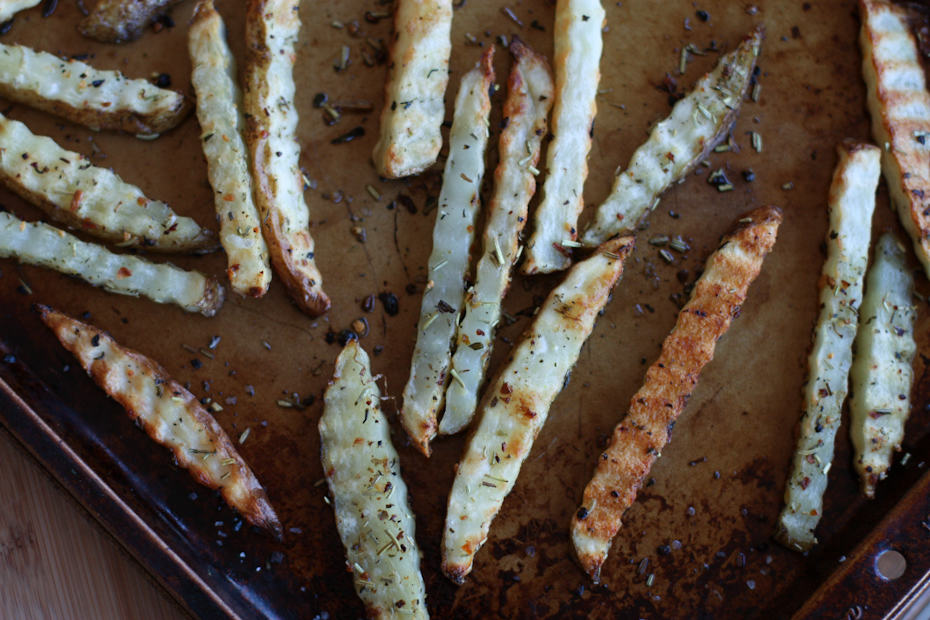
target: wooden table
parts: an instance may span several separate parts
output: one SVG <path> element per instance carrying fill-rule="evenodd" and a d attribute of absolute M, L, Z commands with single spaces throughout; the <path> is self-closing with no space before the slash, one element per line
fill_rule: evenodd
<path fill-rule="evenodd" d="M 1 425 L 0 428 L 0 522 L 0 618 L 121 618 L 172 619 L 188 617 L 178 604 L 74 501 Z"/>

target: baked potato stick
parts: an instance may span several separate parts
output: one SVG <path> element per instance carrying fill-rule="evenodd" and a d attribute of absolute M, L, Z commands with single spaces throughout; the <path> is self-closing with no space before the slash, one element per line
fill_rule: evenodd
<path fill-rule="evenodd" d="M 72 353 L 95 382 L 129 414 L 152 439 L 171 450 L 178 464 L 187 469 L 199 483 L 209 488 L 219 490 L 225 501 L 250 523 L 281 537 L 282 528 L 263 488 L 247 464 L 238 453 L 227 435 L 213 417 L 204 409 L 195 396 L 176 381 L 159 364 L 142 354 L 122 346 L 100 329 L 72 318 L 47 306 L 37 306 L 43 321 L 55 334 L 65 348 Z M 170 467 L 166 458 L 165 469 Z"/>
<path fill-rule="evenodd" d="M 615 234 L 635 229 L 640 221 L 657 206 L 662 193 L 674 183 L 682 179 L 718 144 L 727 136 L 738 115 L 759 55 L 764 32 L 760 25 L 737 48 L 721 57 L 714 69 L 698 80 L 690 93 L 675 104 L 670 115 L 655 126 L 646 142 L 635 150 L 626 170 L 617 173 L 609 197 L 598 207 L 594 221 L 582 237 L 583 244 L 592 246 Z"/>
<path fill-rule="evenodd" d="M 830 222 L 826 243 L 827 255 L 820 281 L 820 312 L 814 331 L 813 347 L 809 356 L 809 375 L 804 390 L 799 436 L 785 490 L 785 503 L 777 524 L 776 539 L 790 549 L 806 552 L 817 543 L 814 531 L 821 517 L 823 498 L 833 457 L 835 436 L 841 422 L 842 406 L 847 394 L 853 342 L 856 335 L 871 233 L 871 221 L 875 203 L 875 193 L 880 174 L 880 149 L 871 145 L 846 142 L 838 148 L 839 160 L 830 190 L 829 202 Z"/>
<path fill-rule="evenodd" d="M 449 499 L 442 546 L 442 571 L 455 583 L 461 584 L 471 570 L 475 554 L 486 540 L 490 525 L 515 483 L 522 464 L 530 452 L 534 440 L 547 418 L 550 406 L 560 391 L 614 285 L 622 274 L 624 261 L 632 251 L 634 240 L 629 236 L 611 239 L 587 259 L 576 264 L 561 283 L 548 296 L 530 327 L 514 350 L 508 363 L 493 381 L 484 397 L 480 421 L 459 464 Z"/>
<path fill-rule="evenodd" d="M 192 81 L 197 97 L 197 114 L 202 133 L 201 140 L 208 167 L 208 176 L 213 190 L 221 241 L 228 258 L 228 275 L 232 290 L 242 295 L 261 297 L 267 292 L 271 277 L 267 246 L 261 234 L 260 222 L 253 198 L 245 147 L 242 136 L 243 119 L 240 110 L 241 94 L 236 83 L 235 62 L 226 42 L 225 24 L 211 0 L 199 0 L 189 31 L 189 48 L 193 66 Z"/>
<path fill-rule="evenodd" d="M 351 570 L 356 590 L 363 601 L 369 618 L 389 618 L 402 617 L 427 618 L 425 585 L 420 572 L 420 556 L 415 537 L 415 521 L 409 505 L 407 487 L 401 475 L 398 455 L 391 441 L 389 424 L 380 407 L 380 391 L 370 373 L 369 358 L 357 341 L 349 341 L 337 359 L 333 378 L 324 395 L 324 412 L 319 422 L 323 468 L 329 487 L 338 530 L 347 554 L 347 567 Z"/>
<path fill-rule="evenodd" d="M 83 241 L 64 231 L 41 222 L 27 223 L 6 212 L 0 212 L 0 258 L 12 257 L 24 263 L 43 267 L 78 277 L 109 292 L 133 296 L 144 296 L 158 303 L 174 303 L 189 312 L 196 312 L 212 317 L 222 305 L 224 298 L 223 290 L 217 281 L 196 271 L 186 271 L 169 264 L 156 264 L 135 256 L 112 253 L 100 245 Z"/>
<path fill-rule="evenodd" d="M 879 480 L 884 479 L 891 465 L 892 451 L 900 450 L 906 420 L 910 412 L 910 394 L 913 378 L 912 361 L 916 351 L 914 328 L 916 312 L 912 299 L 914 281 L 906 262 L 906 251 L 893 235 L 885 234 L 879 239 L 867 278 L 865 294 L 860 311 L 860 325 L 855 342 L 855 352 L 850 373 L 850 432 L 855 451 L 854 465 L 860 476 L 863 493 L 871 498 Z"/>
<path fill-rule="evenodd" d="M 93 10 L 79 23 L 79 31 L 85 36 L 106 43 L 125 43 L 139 38 L 146 27 L 152 23 L 163 11 L 182 0 L 97 0 Z"/>
<path fill-rule="evenodd" d="M 50 138 L 32 134 L 25 125 L 0 115 L 0 183 L 44 211 L 54 220 L 100 238 L 117 243 L 122 247 L 141 246 L 149 250 L 178 252 L 211 250 L 214 242 L 211 232 L 200 227 L 193 219 L 177 215 L 167 204 L 147 198 L 139 188 L 125 182 L 111 170 L 94 166 L 81 154 L 63 149 Z"/>
<path fill-rule="evenodd" d="M 303 178 L 300 166 L 300 147 L 296 140 L 298 114 L 295 104 L 295 86 L 293 76 L 295 48 L 300 28 L 299 0 L 249 0 L 246 17 L 246 33 L 248 45 L 244 106 L 247 124 L 246 139 L 250 152 L 255 201 L 261 217 L 263 233 L 275 271 L 287 288 L 292 298 L 303 311 L 312 316 L 322 315 L 330 308 L 330 301 L 322 288 L 322 278 L 314 260 L 314 241 L 309 230 L 309 211 L 303 195 Z"/>
<path fill-rule="evenodd" d="M 602 49 L 602 30 L 605 19 L 605 13 L 599 0 L 557 0 L 554 29 L 555 99 L 552 117 L 552 139 L 547 152 L 547 176 L 543 185 L 541 199 L 534 216 L 534 230 L 526 246 L 526 258 L 521 269 L 524 274 L 545 273 L 565 269 L 571 264 L 571 246 L 575 243 L 578 218 L 583 206 L 583 188 L 588 173 L 587 160 L 593 136 L 597 92 L 600 75 L 599 65 Z"/>
<path fill-rule="evenodd" d="M 518 255 L 519 236 L 527 218 L 528 205 L 536 187 L 534 171 L 539 159 L 541 141 L 547 130 L 547 117 L 552 101 L 553 88 L 551 72 L 545 59 L 515 37 L 509 47 L 515 60 L 509 77 L 508 96 L 502 113 L 507 122 L 499 141 L 500 161 L 495 171 L 495 189 L 488 208 L 487 222 L 483 240 L 483 252 L 476 269 L 475 284 L 466 296 L 465 316 L 458 328 L 452 366 L 456 379 L 449 383 L 445 396 L 445 412 L 438 427 L 441 434 L 455 434 L 467 426 L 475 412 L 478 394 L 491 353 L 494 331 L 501 316 L 501 303 L 509 286 L 512 266 Z"/>
<path fill-rule="evenodd" d="M 14 15 L 20 11 L 33 7 L 39 4 L 42 0 L 0 0 L 0 23 L 6 22 L 13 18 Z"/>
<path fill-rule="evenodd" d="M 385 97 L 380 119 L 380 136 L 372 153 L 376 171 L 385 178 L 399 178 L 419 173 L 435 162 L 442 146 L 441 126 L 445 112 L 444 95 L 448 84 L 451 47 L 452 0 L 396 0 L 394 16 L 394 34 L 390 48 L 389 76 L 385 88 Z"/>
<path fill-rule="evenodd" d="M 872 121 L 872 133 L 877 144 L 883 148 L 882 168 L 892 202 L 904 227 L 913 241 L 915 252 L 926 273 L 930 278 L 930 100 L 922 64 L 908 18 L 903 7 L 881 0 L 860 0 L 861 31 L 860 42 L 863 58 L 863 70 L 867 88 L 867 101 Z"/>
<path fill-rule="evenodd" d="M 713 357 L 717 340 L 724 335 L 745 300 L 749 286 L 758 274 L 764 259 L 774 244 L 782 216 L 777 207 L 763 207 L 748 214 L 708 259 L 704 272 L 695 285 L 689 301 L 680 312 L 675 326 L 664 342 L 659 358 L 647 371 L 643 386 L 633 397 L 627 415 L 615 428 L 607 449 L 598 456 L 595 474 L 585 488 L 582 505 L 573 517 L 571 527 L 573 546 L 583 569 L 597 583 L 612 540 L 619 530 L 623 514 L 634 502 L 638 491 L 656 460 L 670 439 L 671 430 L 695 387 L 701 370 Z"/>
<path fill-rule="evenodd" d="M 129 79 L 119 71 L 101 70 L 79 60 L 66 59 L 21 45 L 0 45 L 0 97 L 51 113 L 68 120 L 95 129 L 112 129 L 150 136 L 169 130 L 179 124 L 190 111 L 190 105 L 183 95 L 172 90 L 162 89 L 143 79 Z"/>
<path fill-rule="evenodd" d="M 480 206 L 479 193 L 485 170 L 484 156 L 488 138 L 488 121 L 490 109 L 489 91 L 495 79 L 492 63 L 494 46 L 487 48 L 477 66 L 463 76 L 457 97 L 449 141 L 449 154 L 446 161 L 433 234 L 433 247 L 428 262 L 429 283 L 423 296 L 409 378 L 404 390 L 401 421 L 412 441 L 424 455 L 430 456 L 430 442 L 436 433 L 437 415 L 442 406 L 452 355 L 452 343 L 462 310 L 464 293 L 464 280 L 469 267 L 469 252 L 473 239 L 476 216 Z"/>

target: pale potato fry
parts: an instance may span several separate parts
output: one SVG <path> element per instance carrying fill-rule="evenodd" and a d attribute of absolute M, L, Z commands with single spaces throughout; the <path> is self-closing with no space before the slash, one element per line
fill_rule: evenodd
<path fill-rule="evenodd" d="M 764 31 L 760 25 L 737 48 L 721 57 L 715 68 L 697 81 L 691 92 L 674 106 L 670 115 L 654 127 L 648 139 L 634 153 L 626 170 L 618 172 L 609 196 L 598 208 L 594 220 L 582 237 L 583 244 L 592 246 L 615 234 L 636 229 L 639 222 L 656 207 L 663 192 L 674 183 L 683 178 L 718 144 L 726 137 L 737 117 L 750 82 L 761 47 Z"/>
<path fill-rule="evenodd" d="M 494 194 L 488 207 L 487 223 L 483 239 L 483 252 L 476 269 L 475 283 L 466 296 L 464 319 L 458 327 L 452 365 L 456 378 L 447 385 L 445 397 L 445 411 L 439 426 L 439 434 L 455 434 L 469 424 L 476 410 L 478 394 L 492 349 L 494 332 L 501 316 L 501 303 L 509 286 L 512 266 L 518 256 L 519 236 L 526 222 L 529 202 L 536 188 L 535 169 L 539 159 L 541 142 L 547 131 L 547 117 L 552 104 L 553 88 L 551 72 L 544 57 L 536 53 L 516 37 L 509 47 L 515 60 L 509 77 L 508 96 L 502 113 L 507 123 L 499 138 L 500 160 L 495 172 Z"/>
<path fill-rule="evenodd" d="M 409 505 L 407 487 L 400 473 L 399 457 L 391 441 L 389 424 L 380 407 L 380 391 L 370 373 L 369 358 L 356 340 L 348 342 L 336 361 L 334 375 L 324 395 L 324 412 L 319 421 L 322 465 L 330 491 L 338 530 L 346 551 L 347 566 L 351 569 L 356 591 L 364 603 L 369 618 L 427 618 L 425 586 L 420 571 L 420 554 L 415 537 L 415 520 Z"/>
<path fill-rule="evenodd" d="M 882 168 L 893 204 L 904 227 L 912 239 L 916 255 L 930 278 L 930 100 L 922 64 L 908 18 L 903 7 L 883 0 L 859 0 L 861 22 L 860 45 L 863 57 L 863 70 L 867 88 L 867 101 L 872 121 L 872 135 L 882 150 Z"/>
<path fill-rule="evenodd" d="M 0 257 L 12 257 L 23 263 L 40 266 L 78 277 L 109 292 L 133 296 L 144 296 L 158 303 L 174 303 L 189 312 L 196 312 L 212 317 L 224 302 L 223 289 L 215 279 L 207 277 L 196 271 L 186 271 L 169 264 L 156 264 L 136 256 L 116 254 L 97 244 L 85 242 L 66 232 L 41 222 L 27 223 L 6 212 L 0 212 Z"/>
<path fill-rule="evenodd" d="M 79 24 L 79 30 L 83 35 L 105 43 L 125 43 L 139 38 L 147 26 L 154 22 L 161 12 L 182 0 L 98 0 L 93 9 Z"/>
<path fill-rule="evenodd" d="M 701 370 L 713 357 L 717 340 L 724 335 L 745 300 L 749 286 L 760 271 L 764 258 L 772 249 L 783 216 L 777 207 L 763 207 L 749 213 L 708 259 L 704 272 L 695 285 L 688 302 L 680 312 L 675 326 L 664 342 L 658 360 L 647 370 L 644 384 L 631 400 L 628 415 L 616 426 L 607 449 L 598 456 L 595 474 L 585 488 L 582 505 L 573 517 L 571 527 L 574 550 L 583 570 L 597 583 L 612 540 L 620 528 L 622 515 L 633 503 L 653 464 L 669 441 L 671 430 L 695 387 Z"/>
<path fill-rule="evenodd" d="M 6 22 L 13 18 L 14 15 L 20 11 L 33 7 L 39 4 L 43 0 L 0 0 L 0 23 Z"/>
<path fill-rule="evenodd" d="M 892 234 L 887 233 L 878 240 L 872 265 L 867 276 L 865 295 L 859 311 L 860 321 L 850 375 L 850 434 L 855 450 L 854 465 L 860 477 L 863 493 L 871 499 L 879 480 L 884 479 L 891 464 L 892 452 L 900 450 L 905 424 L 910 412 L 910 393 L 913 380 L 912 361 L 916 351 L 914 332 L 916 310 L 913 300 L 913 277 L 907 266 L 905 249 Z"/>
<path fill-rule="evenodd" d="M 488 47 L 477 66 L 463 76 L 457 97 L 449 141 L 449 154 L 446 161 L 433 234 L 433 247 L 428 262 L 429 283 L 423 296 L 409 378 L 404 390 L 401 422 L 413 442 L 424 455 L 430 456 L 430 442 L 436 433 L 437 415 L 442 407 L 452 356 L 452 343 L 463 307 L 465 278 L 469 267 L 469 252 L 474 236 L 475 219 L 480 208 L 480 189 L 485 170 L 484 156 L 489 134 L 490 90 L 495 78 L 492 62 L 494 47 Z"/>
<path fill-rule="evenodd" d="M 547 152 L 547 175 L 542 189 L 541 200 L 535 211 L 533 232 L 526 246 L 526 257 L 521 268 L 524 274 L 545 273 L 565 269 L 571 264 L 570 245 L 576 241 L 578 219 L 583 207 L 583 188 L 588 173 L 587 160 L 593 137 L 597 90 L 600 76 L 599 65 L 602 49 L 602 30 L 605 20 L 605 13 L 599 0 L 557 0 L 554 31 L 555 83 L 555 99 L 552 116 L 552 139 Z"/>
<path fill-rule="evenodd" d="M 79 60 L 66 59 L 21 45 L 0 45 L 0 97 L 39 109 L 94 129 L 113 129 L 150 136 L 164 132 L 178 125 L 190 111 L 190 104 L 182 94 L 172 90 L 162 89 L 143 79 L 129 79 L 119 71 L 101 70 Z"/>
<path fill-rule="evenodd" d="M 472 568 L 475 555 L 486 539 L 492 522 L 515 483 L 522 464 L 530 452 L 533 442 L 546 420 L 552 403 L 560 391 L 615 284 L 622 274 L 624 262 L 633 249 L 633 236 L 612 238 L 587 259 L 576 264 L 544 302 L 530 327 L 512 353 L 509 361 L 492 382 L 484 397 L 480 420 L 459 463 L 449 499 L 442 545 L 442 571 L 455 583 L 461 584 Z"/>
<path fill-rule="evenodd" d="M 444 96 L 449 78 L 449 62 L 451 47 L 452 0 L 396 0 L 394 12 L 394 35 L 391 40 L 389 70 L 380 122 L 380 137 L 374 148 L 373 159 L 377 173 L 386 178 L 399 178 L 419 173 L 435 162 L 442 146 L 441 126 L 445 112 Z"/>
<path fill-rule="evenodd" d="M 300 147 L 296 140 L 298 114 L 295 104 L 295 85 L 293 75 L 295 48 L 300 29 L 299 0 L 249 0 L 246 17 L 246 33 L 248 45 L 244 102 L 246 121 L 246 141 L 250 152 L 254 196 L 261 218 L 263 233 L 274 269 L 298 306 L 311 316 L 321 315 L 329 309 L 331 301 L 322 289 L 322 278 L 315 262 L 314 241 L 309 230 L 310 221 L 309 210 L 304 198 L 303 176 L 300 167 Z"/>
<path fill-rule="evenodd" d="M 242 295 L 261 297 L 267 292 L 271 278 L 268 249 L 261 232 L 259 216 L 254 203 L 245 147 L 242 136 L 243 120 L 240 109 L 241 93 L 236 83 L 235 63 L 226 41 L 225 26 L 221 17 L 215 10 L 212 0 L 199 0 L 189 32 L 189 47 L 193 66 L 192 81 L 197 97 L 197 114 L 201 129 L 201 140 L 208 167 L 208 175 L 213 191 L 218 223 L 220 228 L 219 237 L 228 258 L 228 275 L 232 290 Z"/>
<path fill-rule="evenodd" d="M 135 351 L 122 346 L 100 329 L 72 318 L 47 306 L 37 306 L 43 321 L 55 334 L 63 346 L 77 358 L 83 368 L 104 391 L 124 408 L 131 418 L 155 441 L 171 450 L 178 465 L 186 468 L 200 484 L 219 491 L 226 502 L 252 524 L 267 530 L 278 538 L 282 536 L 282 527 L 265 491 L 248 465 L 238 453 L 227 435 L 216 421 L 203 407 L 194 395 L 169 376 L 166 370 L 153 360 Z M 172 467 L 166 457 L 165 469 Z"/>
<path fill-rule="evenodd" d="M 41 209 L 53 219 L 91 235 L 117 243 L 122 247 L 140 246 L 149 250 L 181 252 L 211 250 L 214 244 L 213 233 L 200 227 L 193 219 L 177 215 L 167 204 L 149 199 L 136 187 L 125 182 L 111 170 L 93 166 L 84 155 L 63 149 L 50 138 L 33 134 L 25 125 L 0 115 L 0 183 Z"/>
<path fill-rule="evenodd" d="M 821 517 L 823 501 L 833 457 L 835 436 L 841 423 L 843 404 L 847 394 L 853 342 L 856 335 L 871 233 L 871 221 L 875 203 L 875 194 L 880 174 L 880 150 L 875 146 L 847 141 L 838 148 L 839 159 L 830 190 L 829 201 L 830 224 L 826 242 L 827 256 L 820 281 L 820 312 L 814 331 L 813 346 L 808 359 L 808 380 L 805 386 L 799 436 L 785 490 L 785 503 L 777 524 L 776 539 L 790 549 L 806 552 L 816 544 L 815 529 Z"/>

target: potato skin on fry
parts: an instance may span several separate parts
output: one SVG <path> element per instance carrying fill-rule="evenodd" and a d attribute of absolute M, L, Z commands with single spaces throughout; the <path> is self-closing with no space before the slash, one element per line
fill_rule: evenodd
<path fill-rule="evenodd" d="M 227 435 L 212 416 L 202 407 L 196 397 L 169 376 L 166 370 L 148 357 L 120 345 L 100 329 L 72 318 L 47 306 L 39 305 L 37 309 L 43 322 L 52 330 L 66 349 L 76 356 L 82 367 L 103 390 L 124 408 L 129 415 L 153 439 L 171 450 L 178 464 L 186 468 L 199 483 L 211 489 L 218 489 L 227 503 L 236 510 L 250 523 L 266 530 L 279 539 L 282 535 L 282 526 L 261 485 L 248 465 L 238 453 Z"/>
<path fill-rule="evenodd" d="M 314 241 L 309 230 L 309 211 L 303 195 L 303 179 L 299 164 L 300 148 L 296 141 L 298 115 L 294 102 L 295 86 L 293 76 L 294 50 L 301 24 L 298 0 L 248 0 L 246 18 L 247 58 L 244 94 L 244 108 L 246 119 L 246 140 L 250 153 L 255 203 L 261 216 L 263 232 L 275 271 L 300 309 L 311 316 L 319 316 L 329 309 L 331 301 L 322 288 L 322 277 L 315 263 Z"/>
<path fill-rule="evenodd" d="M 125 43 L 139 38 L 146 27 L 154 21 L 162 11 L 180 2 L 182 0 L 98 0 L 91 13 L 82 19 L 78 28 L 82 35 L 106 43 Z"/>
<path fill-rule="evenodd" d="M 777 207 L 763 207 L 748 214 L 707 261 L 706 269 L 694 288 L 689 301 L 680 312 L 675 326 L 664 342 L 658 360 L 647 370 L 644 384 L 631 400 L 629 412 L 614 430 L 608 447 L 598 458 L 595 473 L 585 489 L 581 507 L 573 516 L 571 526 L 573 548 L 584 571 L 597 583 L 612 540 L 621 527 L 621 517 L 632 504 L 651 467 L 670 439 L 671 430 L 697 383 L 700 370 L 712 359 L 717 341 L 727 330 L 745 300 L 749 285 L 759 273 L 764 258 L 772 248 L 783 216 Z"/>

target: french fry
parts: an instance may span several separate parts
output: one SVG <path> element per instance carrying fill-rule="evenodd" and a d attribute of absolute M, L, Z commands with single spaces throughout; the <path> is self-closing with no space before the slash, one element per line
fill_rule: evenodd
<path fill-rule="evenodd" d="M 246 121 L 246 140 L 250 154 L 254 196 L 261 218 L 263 233 L 274 269 L 301 310 L 312 316 L 321 315 L 329 309 L 331 301 L 322 289 L 322 278 L 315 262 L 314 241 L 309 230 L 309 210 L 303 195 L 303 178 L 299 163 L 300 147 L 296 140 L 298 114 L 295 104 L 295 86 L 293 76 L 295 48 L 300 28 L 299 0 L 248 0 L 246 19 L 246 33 L 248 48 L 244 102 Z"/>
<path fill-rule="evenodd" d="M 683 178 L 718 144 L 726 137 L 738 115 L 760 52 L 764 31 L 760 25 L 741 42 L 737 48 L 721 57 L 715 68 L 697 81 L 691 92 L 674 106 L 670 115 L 654 127 L 648 139 L 634 153 L 625 171 L 618 171 L 609 196 L 598 208 L 593 222 L 583 235 L 582 242 L 590 247 L 615 234 L 636 229 L 639 222 L 656 207 L 663 192 L 674 183 Z"/>
<path fill-rule="evenodd" d="M 776 539 L 791 550 L 806 551 L 816 545 L 815 529 L 821 517 L 823 501 L 833 457 L 835 436 L 841 422 L 843 403 L 847 395 L 849 371 L 852 361 L 852 346 L 856 335 L 871 233 L 871 221 L 875 203 L 875 194 L 880 174 L 880 149 L 871 145 L 847 141 L 838 148 L 839 159 L 830 190 L 829 202 L 830 224 L 826 242 L 827 256 L 820 281 L 820 312 L 814 332 L 813 348 L 810 353 L 808 380 L 805 386 L 799 436 L 785 490 L 785 504 L 778 519 Z"/>
<path fill-rule="evenodd" d="M 587 259 L 576 264 L 543 303 L 531 326 L 514 350 L 508 363 L 491 383 L 485 394 L 479 423 L 458 466 L 449 499 L 442 546 L 442 571 L 455 583 L 461 584 L 472 568 L 475 554 L 486 540 L 490 526 L 516 481 L 519 471 L 548 415 L 551 404 L 561 390 L 567 377 L 623 269 L 624 262 L 633 249 L 633 236 L 612 238 Z"/>
<path fill-rule="evenodd" d="M 160 13 L 182 0 L 98 0 L 90 14 L 83 18 L 79 25 L 79 31 L 85 36 L 106 43 L 125 43 L 139 38 L 147 26 L 154 22 Z"/>
<path fill-rule="evenodd" d="M 23 10 L 34 7 L 39 4 L 42 0 L 0 0 L 0 23 L 6 22 L 13 18 L 15 14 Z"/>
<path fill-rule="evenodd" d="M 0 212 L 0 258 L 12 257 L 23 263 L 39 266 L 79 277 L 92 285 L 101 287 L 108 292 L 132 296 L 144 296 L 158 303 L 172 303 L 189 312 L 197 312 L 209 317 L 214 315 L 223 304 L 224 291 L 217 281 L 196 271 L 186 271 L 169 264 L 156 264 L 132 255 L 114 254 L 98 244 L 83 241 L 64 231 L 41 222 L 27 223 L 6 212 Z"/>
<path fill-rule="evenodd" d="M 211 232 L 200 227 L 193 219 L 177 215 L 167 204 L 147 198 L 139 188 L 125 182 L 111 170 L 93 166 L 83 155 L 63 149 L 50 138 L 32 134 L 25 125 L 0 115 L 0 183 L 41 209 L 54 220 L 125 247 L 140 246 L 149 250 L 180 252 L 211 250 L 214 242 Z"/>
<path fill-rule="evenodd" d="M 912 361 L 916 351 L 914 327 L 917 312 L 912 300 L 913 277 L 907 266 L 905 249 L 892 234 L 887 233 L 878 240 L 872 266 L 868 272 L 864 299 L 859 311 L 860 321 L 850 375 L 850 434 L 855 451 L 854 464 L 861 480 L 863 493 L 871 499 L 879 480 L 884 479 L 891 465 L 892 451 L 899 451 L 904 432 L 904 425 L 910 412 L 910 394 L 913 378 Z"/>
<path fill-rule="evenodd" d="M 420 571 L 420 556 L 415 537 L 415 521 L 409 504 L 407 487 L 400 473 L 399 457 L 391 441 L 389 424 L 380 407 L 380 391 L 370 373 L 369 358 L 357 341 L 348 342 L 336 361 L 334 376 L 324 395 L 324 412 L 319 422 L 322 464 L 332 497 L 338 531 L 346 549 L 347 565 L 351 570 L 356 590 L 364 603 L 369 618 L 385 618 L 404 617 L 427 618 L 425 586 Z"/>
<path fill-rule="evenodd" d="M 396 0 L 394 12 L 394 35 L 391 40 L 389 74 L 385 89 L 385 98 L 380 118 L 380 136 L 373 152 L 373 161 L 378 174 L 386 178 L 399 178 L 419 173 L 435 162 L 442 145 L 440 129 L 445 113 L 444 95 L 448 84 L 451 47 L 452 0 Z"/>
<path fill-rule="evenodd" d="M 675 326 L 664 342 L 658 360 L 647 370 L 644 384 L 633 397 L 627 415 L 615 428 L 608 447 L 598 458 L 595 474 L 585 488 L 582 505 L 572 518 L 571 533 L 576 556 L 585 572 L 597 583 L 612 540 L 621 527 L 621 517 L 632 504 L 651 467 L 669 441 L 671 430 L 695 387 L 701 370 L 713 357 L 717 340 L 724 335 L 745 300 L 749 285 L 759 273 L 764 259 L 773 246 L 783 216 L 777 207 L 763 207 L 749 213 L 708 259 L 704 272 L 695 285 L 689 301 L 680 312 Z"/>
<path fill-rule="evenodd" d="M 63 346 L 76 357 L 85 371 L 105 392 L 125 409 L 127 413 L 153 440 L 171 450 L 178 464 L 188 470 L 199 483 L 209 488 L 219 490 L 224 500 L 250 523 L 267 530 L 278 538 L 282 536 L 282 527 L 265 491 L 248 465 L 238 453 L 226 433 L 190 392 L 169 376 L 166 370 L 154 361 L 142 354 L 122 346 L 100 329 L 72 318 L 47 306 L 37 306 L 43 321 L 55 334 Z M 166 458 L 165 469 L 171 467 Z"/>
<path fill-rule="evenodd" d="M 112 129 L 149 136 L 157 135 L 178 125 L 190 111 L 190 104 L 181 93 L 158 87 L 146 80 L 128 78 L 118 71 L 101 70 L 79 60 L 63 58 L 24 46 L 0 44 L 0 96 L 8 100 L 25 104 L 97 130 Z"/>
<path fill-rule="evenodd" d="M 457 97 L 449 141 L 449 154 L 446 161 L 433 234 L 433 247 L 428 262 L 429 283 L 423 296 L 409 378 L 404 390 L 401 422 L 413 442 L 424 455 L 430 456 L 430 442 L 436 433 L 437 415 L 442 408 L 452 355 L 452 345 L 464 301 L 464 281 L 469 265 L 469 251 L 472 244 L 476 216 L 480 207 L 479 193 L 485 170 L 484 156 L 488 138 L 488 121 L 490 109 L 489 90 L 494 82 L 495 76 L 492 64 L 494 46 L 487 48 L 477 66 L 463 76 Z"/>
<path fill-rule="evenodd" d="M 271 278 L 267 246 L 262 236 L 259 217 L 254 203 L 245 147 L 242 136 L 243 120 L 240 110 L 241 93 L 236 83 L 235 62 L 226 42 L 225 25 L 211 0 L 199 0 L 189 31 L 189 46 L 193 67 L 192 81 L 197 97 L 197 114 L 202 133 L 201 140 L 208 167 L 208 176 L 212 187 L 220 231 L 219 236 L 228 258 L 227 273 L 233 290 L 240 294 L 259 298 L 267 292 Z"/>
<path fill-rule="evenodd" d="M 867 102 L 872 121 L 872 135 L 882 150 L 882 168 L 892 202 L 905 229 L 913 241 L 915 253 L 930 278 L 930 97 L 916 43 L 904 8 L 891 2 L 879 0 L 859 0 L 861 22 L 860 45 L 863 57 L 863 69 L 867 90 Z"/>
<path fill-rule="evenodd" d="M 602 49 L 602 30 L 605 20 L 605 13 L 599 0 L 558 0 L 556 4 L 554 32 L 555 81 L 555 99 L 552 116 L 552 139 L 547 152 L 547 175 L 542 190 L 542 196 L 534 216 L 534 230 L 526 246 L 526 257 L 521 268 L 524 274 L 546 273 L 566 269 L 571 263 L 571 246 L 575 243 L 577 222 L 583 207 L 583 187 L 588 173 L 587 158 L 593 137 L 597 90 L 600 76 L 599 65 Z"/>
<path fill-rule="evenodd" d="M 502 113 L 507 122 L 499 141 L 500 161 L 496 169 L 494 194 L 488 207 L 487 223 L 483 239 L 483 252 L 476 269 L 475 283 L 466 296 L 464 319 L 458 327 L 452 365 L 457 378 L 449 383 L 445 395 L 445 412 L 440 422 L 439 434 L 453 434 L 459 432 L 472 420 L 477 404 L 478 394 L 492 349 L 494 331 L 500 319 L 502 301 L 509 286 L 512 266 L 518 257 L 519 236 L 527 218 L 528 205 L 536 187 L 534 171 L 540 157 L 540 144 L 547 131 L 547 117 L 552 103 L 553 89 L 551 72 L 544 57 L 536 53 L 516 37 L 509 47 L 515 60 L 509 77 L 508 96 Z"/>

